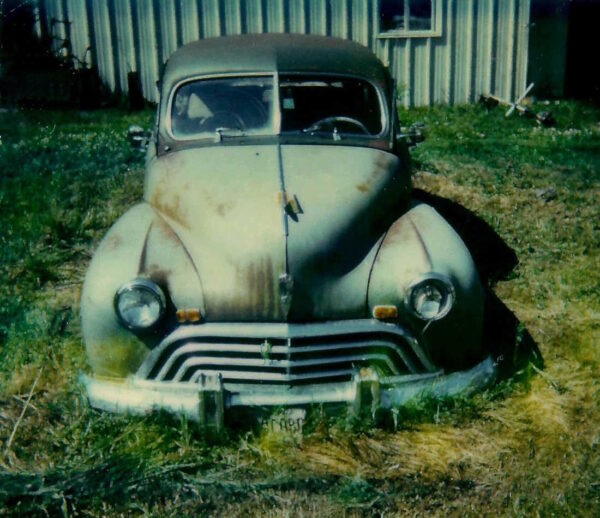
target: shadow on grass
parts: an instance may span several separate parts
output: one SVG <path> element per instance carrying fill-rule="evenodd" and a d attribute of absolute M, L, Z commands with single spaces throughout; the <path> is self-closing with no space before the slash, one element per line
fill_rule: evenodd
<path fill-rule="evenodd" d="M 363 479 L 358 475 L 352 478 L 338 475 L 302 476 L 291 475 L 264 477 L 255 475 L 235 480 L 218 473 L 207 473 L 192 464 L 172 463 L 158 466 L 145 463 L 132 456 L 116 456 L 90 467 L 53 469 L 44 473 L 0 473 L 0 503 L 4 516 L 45 516 L 118 513 L 144 513 L 156 506 L 180 515 L 194 515 L 214 512 L 237 503 L 249 503 L 256 510 L 278 509 L 282 501 L 281 495 L 289 493 L 292 498 L 313 499 L 317 496 L 324 496 L 341 509 L 368 509 L 370 514 L 374 511 L 394 510 L 397 500 L 419 500 L 431 497 L 452 501 L 475 487 L 474 481 L 466 479 L 423 480 L 420 476 L 403 476 L 390 479 Z"/>
<path fill-rule="evenodd" d="M 498 364 L 499 380 L 507 379 L 531 363 L 539 368 L 543 368 L 543 360 L 537 345 L 529 333 L 517 318 L 495 294 L 491 288 L 495 282 L 509 278 L 518 263 L 517 255 L 488 224 L 474 213 L 455 202 L 419 189 L 413 189 L 413 197 L 435 208 L 460 236 L 469 250 L 477 268 L 481 280 L 486 290 L 486 296 L 484 318 L 484 340 L 489 352 Z"/>
<path fill-rule="evenodd" d="M 537 345 L 528 331 L 509 308 L 499 299 L 492 289 L 494 283 L 510 278 L 518 262 L 517 255 L 494 230 L 491 226 L 474 213 L 454 201 L 414 188 L 412 198 L 432 206 L 458 233 L 470 252 L 485 290 L 484 331 L 485 356 L 491 355 L 498 367 L 497 384 L 486 389 L 483 400 L 501 398 L 519 386 L 525 387 L 534 371 L 530 365 L 543 369 L 543 358 Z M 320 427 L 333 425 L 351 429 L 357 432 L 367 432 L 374 425 L 386 429 L 410 428 L 424 422 L 431 422 L 433 416 L 458 423 L 479 416 L 485 402 L 474 402 L 469 394 L 456 396 L 440 397 L 435 396 L 419 398 L 396 409 L 396 418 L 388 411 L 378 411 L 377 416 L 371 416 L 368 408 L 356 418 L 349 416 L 345 405 L 331 407 L 328 411 L 318 404 L 310 408 L 304 421 L 303 434 L 310 434 Z M 229 414 L 228 426 L 234 430 L 260 429 L 267 422 L 274 411 L 266 409 L 262 412 L 254 408 L 241 410 Z"/>

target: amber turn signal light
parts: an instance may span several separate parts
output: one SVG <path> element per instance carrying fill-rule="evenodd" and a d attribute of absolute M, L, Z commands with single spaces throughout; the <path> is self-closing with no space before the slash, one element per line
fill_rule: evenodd
<path fill-rule="evenodd" d="M 191 309 L 187 309 L 186 312 L 186 317 L 189 322 L 198 322 L 200 319 L 200 313 L 199 309 L 195 308 Z"/>
<path fill-rule="evenodd" d="M 373 317 L 379 320 L 394 319 L 398 317 L 398 308 L 394 305 L 378 305 L 373 308 Z"/>
<path fill-rule="evenodd" d="M 197 308 L 193 308 L 189 309 L 180 309 L 176 311 L 176 318 L 179 323 L 192 322 L 196 322 L 200 321 L 200 310 Z"/>

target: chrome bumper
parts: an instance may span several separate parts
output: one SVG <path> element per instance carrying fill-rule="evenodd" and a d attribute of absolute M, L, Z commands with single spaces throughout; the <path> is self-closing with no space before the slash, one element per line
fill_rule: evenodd
<path fill-rule="evenodd" d="M 346 403 L 352 412 L 357 413 L 364 409 L 374 412 L 377 408 L 392 409 L 423 397 L 450 397 L 483 389 L 495 380 L 497 368 L 492 358 L 488 357 L 476 366 L 468 370 L 447 374 L 440 372 L 384 377 L 379 377 L 372 369 L 364 368 L 355 373 L 352 380 L 344 382 L 291 386 L 256 385 L 250 390 L 237 391 L 234 387 L 224 387 L 220 376 L 202 376 L 197 383 L 155 381 L 132 377 L 122 382 L 109 381 L 82 375 L 81 380 L 85 388 L 91 405 L 98 409 L 120 413 L 145 414 L 157 409 L 184 415 L 189 419 L 219 430 L 223 429 L 225 412 L 236 407 L 295 407 L 315 404 Z"/>

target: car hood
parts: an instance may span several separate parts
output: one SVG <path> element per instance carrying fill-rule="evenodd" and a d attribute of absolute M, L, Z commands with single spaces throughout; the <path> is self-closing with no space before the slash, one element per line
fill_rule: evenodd
<path fill-rule="evenodd" d="M 206 321 L 276 321 L 365 317 L 367 310 L 366 297 L 369 274 L 379 241 L 387 226 L 397 215 L 396 207 L 409 189 L 408 172 L 401 171 L 399 159 L 390 153 L 374 149 L 344 146 L 279 145 L 219 146 L 183 150 L 152 160 L 146 178 L 145 199 L 172 228 L 190 257 L 200 278 Z M 285 294 L 290 295 L 285 304 L 280 297 Z"/>

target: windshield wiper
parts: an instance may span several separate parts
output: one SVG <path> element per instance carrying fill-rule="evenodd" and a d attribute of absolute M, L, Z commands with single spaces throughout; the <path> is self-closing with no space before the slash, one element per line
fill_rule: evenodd
<path fill-rule="evenodd" d="M 224 137 L 241 137 L 247 134 L 240 128 L 219 127 L 215 131 L 214 143 L 221 143 Z"/>
<path fill-rule="evenodd" d="M 338 123 L 353 126 L 355 130 L 350 132 L 344 131 L 345 135 L 356 133 L 356 128 L 360 129 L 360 134 L 369 135 L 371 134 L 365 124 L 356 118 L 343 115 L 332 115 L 334 116 L 329 116 L 316 121 L 310 126 L 302 130 L 304 132 L 313 134 L 318 131 L 324 131 L 322 128 L 332 125 L 332 130 L 331 134 L 334 141 L 338 141 L 342 140 L 341 134 L 337 127 Z"/>
<path fill-rule="evenodd" d="M 302 130 L 297 131 L 305 134 L 308 133 L 312 136 L 330 136 L 335 141 L 342 141 L 342 136 L 335 125 L 332 131 L 325 131 L 321 129 L 311 127 L 302 129 Z"/>

